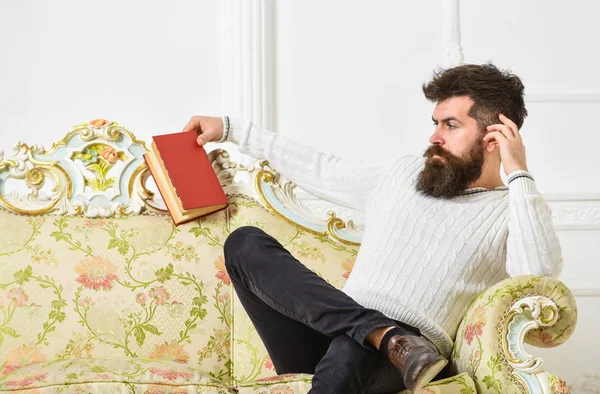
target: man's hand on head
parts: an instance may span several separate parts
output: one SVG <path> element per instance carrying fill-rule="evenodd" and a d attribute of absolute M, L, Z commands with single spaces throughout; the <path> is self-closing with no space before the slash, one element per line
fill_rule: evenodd
<path fill-rule="evenodd" d="M 184 132 L 189 131 L 194 131 L 198 134 L 197 141 L 198 145 L 202 146 L 209 142 L 214 142 L 219 141 L 223 133 L 223 120 L 219 117 L 197 116 L 192 116 L 182 131 Z"/>
<path fill-rule="evenodd" d="M 522 140 L 518 127 L 514 122 L 502 114 L 499 114 L 499 119 L 504 124 L 495 124 L 487 127 L 488 132 L 483 140 L 489 142 L 488 147 L 488 151 L 498 148 L 500 152 L 502 164 L 506 175 L 508 175 L 512 172 L 518 170 L 523 170 L 527 171 L 525 147 Z"/>

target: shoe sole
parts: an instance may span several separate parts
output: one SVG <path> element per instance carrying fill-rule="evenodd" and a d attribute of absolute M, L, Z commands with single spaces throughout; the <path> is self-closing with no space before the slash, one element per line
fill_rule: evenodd
<path fill-rule="evenodd" d="M 426 385 L 431 382 L 440 371 L 442 371 L 448 362 L 447 359 L 442 358 L 429 366 L 421 373 L 417 379 L 417 382 L 415 386 L 414 392 L 421 389 Z"/>

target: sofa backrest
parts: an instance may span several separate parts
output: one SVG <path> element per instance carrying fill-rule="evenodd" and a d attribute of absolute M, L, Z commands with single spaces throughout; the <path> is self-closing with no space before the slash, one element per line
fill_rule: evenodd
<path fill-rule="evenodd" d="M 224 210 L 175 228 L 157 196 L 146 188 L 147 172 L 141 158 L 146 146 L 120 125 L 111 122 L 95 121 L 77 126 L 49 151 L 20 144 L 12 157 L 5 160 L 0 153 L 0 306 L 0 371 L 0 375 L 34 362 L 85 357 L 133 357 L 169 360 L 188 364 L 224 381 L 243 383 L 276 374 L 265 349 L 234 293 L 224 266 L 223 244 L 231 230 L 246 225 L 258 226 L 274 236 L 302 262 L 336 286 L 341 287 L 350 271 L 358 251 L 358 233 L 331 214 L 320 222 L 301 217 L 301 209 L 294 210 L 292 187 L 280 187 L 282 181 L 264 160 L 254 168 L 239 166 L 228 161 L 228 153 L 220 150 L 210 153 L 215 168 L 229 197 L 230 206 Z M 13 180 L 22 180 L 36 198 L 28 200 L 26 193 L 11 194 L 6 186 Z M 251 187 L 233 181 L 236 170 L 249 173 Z M 280 204 L 281 190 L 287 193 L 288 205 Z"/>

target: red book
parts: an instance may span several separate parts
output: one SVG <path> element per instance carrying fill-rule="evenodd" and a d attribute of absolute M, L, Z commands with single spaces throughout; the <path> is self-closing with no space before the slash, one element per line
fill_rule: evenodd
<path fill-rule="evenodd" d="M 145 154 L 143 156 L 172 218 L 176 225 L 223 209 L 228 206 L 228 200 L 204 149 L 196 143 L 197 134 L 194 130 L 185 132 L 153 136 L 152 150 Z"/>

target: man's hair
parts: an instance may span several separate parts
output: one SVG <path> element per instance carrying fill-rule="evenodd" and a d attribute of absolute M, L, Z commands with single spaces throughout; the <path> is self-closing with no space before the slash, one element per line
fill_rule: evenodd
<path fill-rule="evenodd" d="M 501 123 L 498 117 L 499 113 L 503 114 L 514 122 L 520 129 L 527 114 L 524 101 L 524 86 L 520 78 L 507 70 L 500 71 L 493 63 L 479 65 L 467 64 L 435 72 L 431 81 L 424 84 L 422 88 L 426 98 L 430 101 L 437 102 L 458 96 L 469 96 L 474 102 L 469 111 L 469 116 L 477 120 L 479 127 L 483 130 L 491 124 Z"/>

